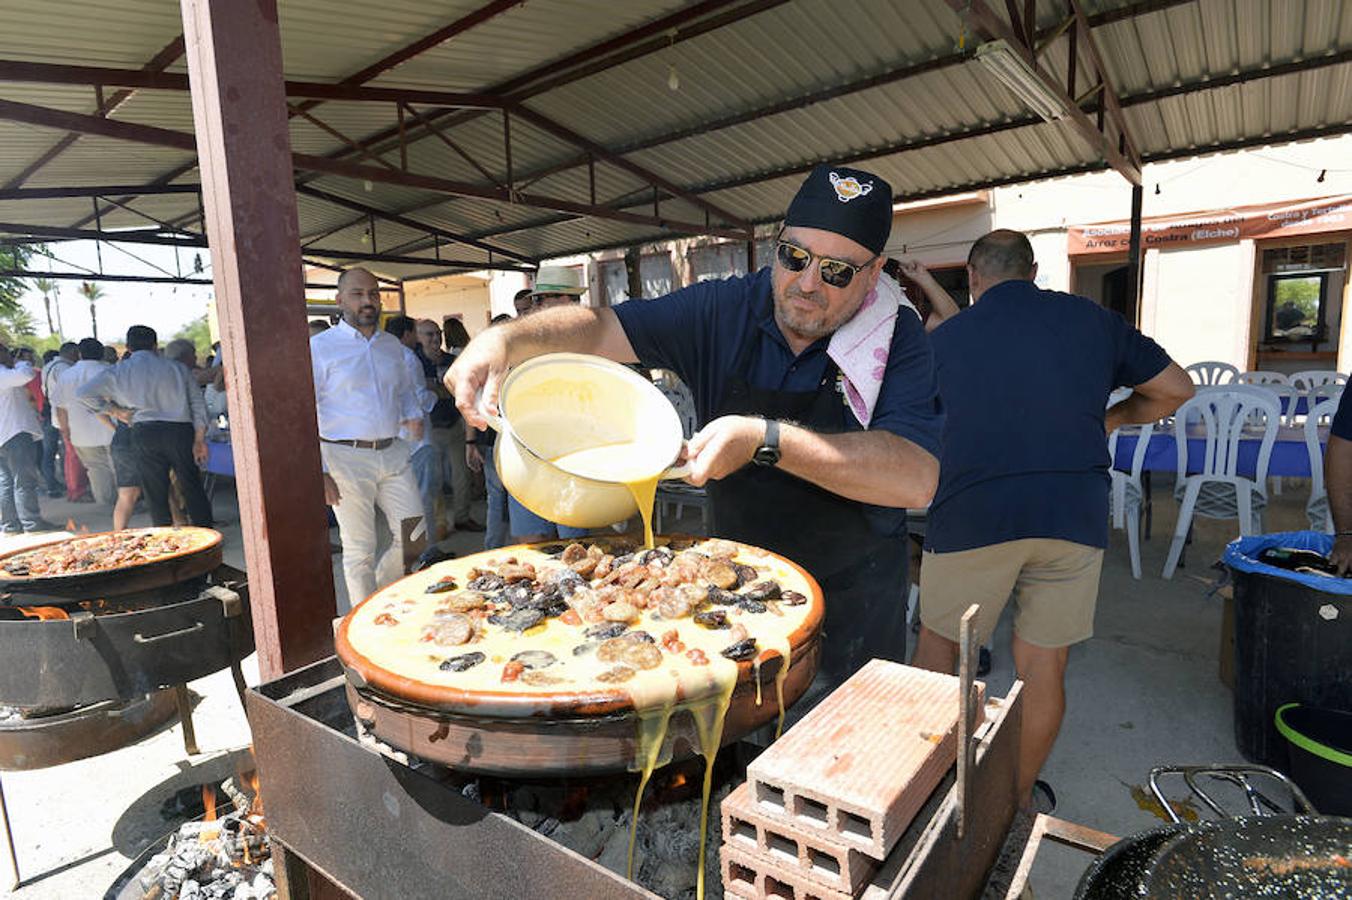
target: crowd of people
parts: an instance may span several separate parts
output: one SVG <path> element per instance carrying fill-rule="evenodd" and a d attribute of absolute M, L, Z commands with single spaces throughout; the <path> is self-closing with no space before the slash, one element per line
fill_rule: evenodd
<path fill-rule="evenodd" d="M 60 528 L 42 516 L 41 495 L 111 508 L 114 529 L 127 528 L 143 496 L 152 524 L 212 525 L 213 515 L 199 466 L 206 464 L 208 417 L 204 390 L 210 385 L 221 391 L 224 375 L 221 366 L 199 367 L 196 348 L 189 340 L 173 340 L 161 351 L 155 329 L 138 324 L 128 329 L 124 354 L 92 337 L 44 353 L 40 366 L 30 349 L 0 347 L 0 530 L 7 534 L 48 531 Z"/>

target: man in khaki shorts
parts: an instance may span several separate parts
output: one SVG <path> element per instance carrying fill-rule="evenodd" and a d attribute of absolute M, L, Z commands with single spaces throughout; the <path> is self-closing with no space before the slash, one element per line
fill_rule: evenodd
<path fill-rule="evenodd" d="M 1038 289 L 1031 245 L 1022 233 L 1000 229 L 977 240 L 969 254 L 967 267 L 973 306 L 939 326 L 931 335 L 940 394 L 946 412 L 939 486 L 929 512 L 920 586 L 921 635 L 911 664 L 938 671 L 955 671 L 959 620 L 971 603 L 980 605 L 976 639 L 988 641 L 1009 598 L 1014 602 L 1013 659 L 1026 688 L 1020 751 L 1021 802 L 1031 806 L 1034 783 L 1055 741 L 1065 709 L 1064 675 L 1069 645 L 1091 638 L 1108 521 L 1109 463 L 1105 434 L 1124 424 L 1152 422 L 1172 412 L 1194 392 L 1191 381 L 1160 347 L 1115 313 L 1083 297 Z M 1123 384 L 1135 388 L 1131 397 L 1105 411 L 1110 392 Z"/>

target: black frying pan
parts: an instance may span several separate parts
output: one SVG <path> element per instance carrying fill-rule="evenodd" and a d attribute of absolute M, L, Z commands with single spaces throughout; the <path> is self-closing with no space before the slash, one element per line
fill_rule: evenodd
<path fill-rule="evenodd" d="M 1352 898 L 1352 819 L 1299 815 L 1281 815 L 1168 825 L 1130 836 L 1107 850 L 1085 873 L 1076 889 L 1075 900 L 1160 900 L 1263 897 L 1288 898 Z"/>

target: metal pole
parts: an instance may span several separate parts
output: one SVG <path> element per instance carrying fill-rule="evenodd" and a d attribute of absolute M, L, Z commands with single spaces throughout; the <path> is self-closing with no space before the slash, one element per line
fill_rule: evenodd
<path fill-rule="evenodd" d="M 0 780 L 0 827 L 3 827 L 13 878 L 10 890 L 16 890 L 21 884 L 20 870 L 4 793 L 2 780 Z"/>
<path fill-rule="evenodd" d="M 1141 267 L 1141 227 L 1142 223 L 1143 187 L 1135 184 L 1132 188 L 1132 202 L 1127 270 L 1126 300 L 1128 305 L 1126 312 L 1126 318 L 1139 328 L 1140 322 Z"/>
<path fill-rule="evenodd" d="M 335 599 L 324 504 L 312 378 L 308 357 L 301 256 L 276 0 L 238 4 L 180 0 L 192 94 L 196 148 L 200 161 L 206 230 L 210 238 L 216 301 L 227 368 L 232 437 L 256 641 L 262 678 L 267 680 L 331 654 Z"/>

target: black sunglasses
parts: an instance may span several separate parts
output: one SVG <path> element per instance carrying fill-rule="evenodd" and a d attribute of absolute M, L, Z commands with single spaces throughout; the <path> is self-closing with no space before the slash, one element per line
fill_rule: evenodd
<path fill-rule="evenodd" d="M 875 254 L 863 264 L 857 265 L 830 257 L 816 255 L 805 249 L 780 238 L 777 243 L 777 257 L 779 262 L 786 270 L 796 273 L 804 271 L 814 259 L 818 261 L 820 277 L 823 283 L 836 288 L 846 288 L 858 272 L 876 260 L 880 254 Z"/>

